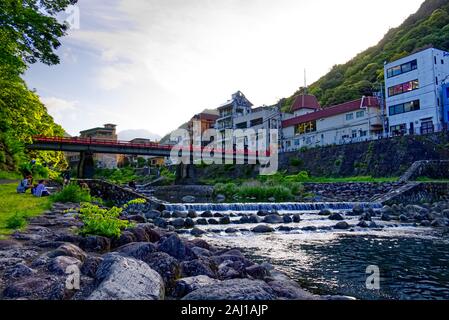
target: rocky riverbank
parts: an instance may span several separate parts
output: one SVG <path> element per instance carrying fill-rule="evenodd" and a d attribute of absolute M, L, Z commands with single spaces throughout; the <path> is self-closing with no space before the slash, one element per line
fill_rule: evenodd
<path fill-rule="evenodd" d="M 52 210 L 45 212 L 42 216 L 31 219 L 29 227 L 24 231 L 14 233 L 9 240 L 0 241 L 0 299 L 103 300 L 125 299 L 146 300 L 169 299 L 204 300 L 225 299 L 250 300 L 295 299 L 330 299 L 342 297 L 322 297 L 311 294 L 300 288 L 297 283 L 277 271 L 268 263 L 256 264 L 245 258 L 238 249 L 222 249 L 211 246 L 205 241 L 197 238 L 192 240 L 183 239 L 174 231 L 174 227 L 160 228 L 151 223 L 139 223 L 134 227 L 123 232 L 120 238 L 113 239 L 97 236 L 82 237 L 75 232 L 83 225 L 77 217 L 77 204 L 54 204 Z M 138 220 L 135 215 L 128 217 L 134 221 Z M 153 210 L 153 215 L 158 216 L 157 212 Z"/>

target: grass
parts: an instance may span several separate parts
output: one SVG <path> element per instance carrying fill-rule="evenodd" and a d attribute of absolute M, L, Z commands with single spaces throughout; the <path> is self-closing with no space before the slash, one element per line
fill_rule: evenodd
<path fill-rule="evenodd" d="M 15 172 L 3 171 L 0 170 L 0 180 L 20 180 L 22 177 L 19 173 Z"/>
<path fill-rule="evenodd" d="M 31 195 L 29 191 L 25 194 L 18 194 L 16 191 L 17 184 L 2 184 L 0 187 L 0 238 L 4 238 L 5 236 L 10 234 L 16 229 L 21 229 L 26 226 L 26 218 L 36 216 L 51 208 L 51 201 L 48 197 L 38 198 Z"/>
<path fill-rule="evenodd" d="M 416 181 L 421 182 L 432 182 L 445 183 L 449 183 L 449 179 L 435 179 L 427 177 L 420 177 L 416 179 Z"/>
<path fill-rule="evenodd" d="M 316 183 L 349 183 L 366 182 L 379 183 L 394 182 L 398 181 L 398 177 L 380 177 L 376 178 L 371 176 L 357 176 L 353 177 L 342 177 L 338 178 L 326 177 L 310 177 L 301 182 Z"/>

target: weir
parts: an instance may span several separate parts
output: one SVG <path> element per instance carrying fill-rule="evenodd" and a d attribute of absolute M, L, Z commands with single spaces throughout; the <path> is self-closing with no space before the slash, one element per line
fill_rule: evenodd
<path fill-rule="evenodd" d="M 250 211 L 291 211 L 317 211 L 325 209 L 332 210 L 352 210 L 357 205 L 365 209 L 371 208 L 374 209 L 379 209 L 383 206 L 379 203 L 375 202 L 317 202 L 315 203 L 207 203 L 185 204 L 175 204 L 165 203 L 164 205 L 166 210 L 171 211 L 187 211 L 191 210 L 200 211 L 222 211 L 220 212 L 231 211 L 241 212 Z"/>

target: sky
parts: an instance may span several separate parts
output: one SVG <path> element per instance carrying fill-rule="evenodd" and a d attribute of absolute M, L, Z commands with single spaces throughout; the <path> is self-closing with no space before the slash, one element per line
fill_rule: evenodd
<path fill-rule="evenodd" d="M 62 62 L 54 67 L 34 63 L 24 76 L 30 88 L 35 89 L 53 117 L 72 135 L 77 135 L 79 131 L 109 123 L 118 124 L 118 131 L 137 130 L 142 135 L 152 133 L 163 136 L 206 108 L 215 108 L 230 99 L 231 94 L 239 90 L 256 106 L 275 104 L 282 97 L 288 97 L 304 84 L 304 69 L 307 70 L 307 84 L 312 83 L 328 72 L 333 65 L 344 63 L 365 49 L 376 44 L 390 28 L 396 27 L 419 7 L 423 0 L 275 0 L 79 0 L 76 9 L 80 17 L 69 31 L 57 52 Z M 71 12 L 67 17 L 77 17 Z"/>

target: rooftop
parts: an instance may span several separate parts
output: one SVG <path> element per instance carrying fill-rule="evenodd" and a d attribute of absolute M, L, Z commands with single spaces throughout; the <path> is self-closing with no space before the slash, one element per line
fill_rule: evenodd
<path fill-rule="evenodd" d="M 292 111 L 296 111 L 302 109 L 310 109 L 319 110 L 321 107 L 319 103 L 317 98 L 313 95 L 298 95 L 295 100 L 293 104 L 291 109 Z"/>

